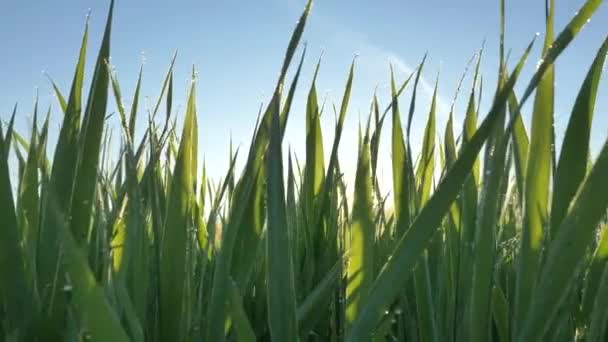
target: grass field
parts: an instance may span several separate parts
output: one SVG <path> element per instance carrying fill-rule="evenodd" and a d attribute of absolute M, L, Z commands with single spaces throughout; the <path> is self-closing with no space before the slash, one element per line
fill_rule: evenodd
<path fill-rule="evenodd" d="M 454 122 L 452 111 L 446 127 L 436 126 L 436 95 L 432 98 L 420 154 L 411 153 L 410 131 L 424 59 L 406 80 L 398 80 L 390 73 L 390 104 L 373 97 L 369 115 L 360 125 L 355 183 L 347 188 L 339 162 L 338 149 L 356 72 L 356 60 L 351 66 L 340 102 L 336 104 L 334 141 L 322 140 L 320 114 L 331 110 L 318 102 L 314 76 L 306 102 L 306 156 L 287 154 L 282 143 L 300 73 L 306 50 L 298 51 L 312 1 L 308 3 L 291 36 L 275 89 L 260 116 L 247 149 L 230 152 L 231 165 L 220 180 L 209 180 L 199 157 L 195 70 L 183 114 L 173 118 L 173 62 L 166 75 L 159 98 L 149 112 L 139 106 L 140 74 L 130 109 L 124 106 L 120 86 L 109 64 L 113 2 L 87 96 L 82 96 L 88 35 L 86 29 L 69 93 L 53 84 L 63 117 L 56 145 L 48 146 L 49 116 L 35 108 L 30 132 L 14 130 L 14 113 L 0 131 L 0 341 L 514 341 L 608 341 L 608 140 L 595 155 L 590 153 L 590 136 L 596 99 L 608 49 L 608 38 L 600 43 L 571 109 L 563 141 L 554 141 L 554 63 L 603 1 L 587 0 L 561 32 L 554 32 L 554 0 L 548 0 L 545 34 L 532 40 L 526 51 L 507 64 L 501 37 L 497 84 L 489 110 L 479 112 L 481 53 L 472 61 L 473 85 L 463 93 L 469 97 L 463 123 Z M 389 132 L 392 173 L 391 189 L 381 188 L 377 173 L 381 130 Z M 115 104 L 120 125 L 120 151 L 111 153 L 106 119 L 109 106 Z M 530 81 L 518 78 L 533 45 L 541 45 L 544 54 Z M 531 100 L 531 127 L 526 127 L 520 110 Z M 402 99 L 404 89 L 412 89 L 412 98 Z M 145 123 L 145 132 L 136 132 L 136 123 Z M 515 94 L 515 85 L 524 85 L 522 94 Z M 237 158 L 243 161 L 243 168 L 235 167 Z"/>

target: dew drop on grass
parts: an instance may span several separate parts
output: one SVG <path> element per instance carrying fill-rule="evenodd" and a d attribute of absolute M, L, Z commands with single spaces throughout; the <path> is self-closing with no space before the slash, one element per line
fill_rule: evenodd
<path fill-rule="evenodd" d="M 544 62 L 544 58 L 540 58 L 542 59 L 539 59 L 536 65 L 536 66 L 537 71 Z"/>
<path fill-rule="evenodd" d="M 540 35 L 540 32 L 536 32 L 535 35 L 537 37 L 541 36 Z"/>

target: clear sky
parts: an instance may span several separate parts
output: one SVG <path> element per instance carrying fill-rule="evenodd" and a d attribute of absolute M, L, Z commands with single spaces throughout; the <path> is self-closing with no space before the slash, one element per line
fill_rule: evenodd
<path fill-rule="evenodd" d="M 251 135 L 260 103 L 268 101 L 274 86 L 288 39 L 304 5 L 305 0 L 253 0 L 245 1 L 173 0 L 116 0 L 110 61 L 116 66 L 126 104 L 130 104 L 139 66 L 144 62 L 143 95 L 154 101 L 174 51 L 179 51 L 175 73 L 175 104 L 184 104 L 190 67 L 195 64 L 199 72 L 198 95 L 200 146 L 212 175 L 218 178 L 227 168 L 230 135 L 236 144 L 246 147 Z M 415 119 L 412 140 L 420 142 L 435 76 L 440 69 L 438 127 L 442 136 L 448 108 L 459 78 L 469 58 L 487 39 L 482 66 L 485 88 L 482 108 L 487 108 L 495 86 L 498 55 L 499 0 L 382 0 L 317 0 L 313 8 L 304 36 L 309 48 L 298 92 L 288 127 L 287 142 L 303 159 L 304 137 L 304 101 L 316 60 L 324 52 L 318 84 L 319 96 L 339 105 L 350 61 L 358 54 L 353 95 L 345 129 L 340 156 L 345 170 L 354 166 L 357 122 L 367 116 L 371 97 L 377 85 L 383 105 L 387 104 L 388 62 L 393 61 L 400 82 L 425 53 L 429 53 Z M 22 1 L 8 0 L 0 3 L 0 117 L 5 123 L 15 102 L 19 103 L 17 128 L 28 135 L 33 101 L 38 86 L 42 108 L 53 105 L 52 139 L 56 138 L 61 117 L 44 70 L 68 93 L 86 15 L 91 10 L 89 49 L 87 68 L 89 77 L 98 49 L 109 1 L 89 0 Z M 558 137 L 562 134 L 580 85 L 603 39 L 608 33 L 608 8 L 602 6 L 580 35 L 559 60 L 556 69 L 556 129 Z M 512 49 L 511 66 L 535 33 L 544 31 L 544 0 L 507 0 L 506 49 Z M 596 151 L 605 138 L 608 125 L 608 82 L 601 83 L 594 123 L 593 147 Z M 556 32 L 560 31 L 582 4 L 582 0 L 556 1 Z M 327 154 L 333 138 L 334 113 L 328 110 L 322 118 Z M 537 45 L 520 83 L 519 92 L 528 80 L 538 59 L 541 43 Z M 388 137 L 385 133 L 381 153 L 385 159 L 389 157 Z M 456 118 L 461 120 L 464 109 L 463 101 L 458 101 Z M 471 75 L 465 80 L 463 93 L 470 91 Z M 409 102 L 409 92 L 401 100 Z M 117 128 L 117 122 L 113 119 L 111 126 Z M 109 110 L 114 111 L 113 98 Z"/>

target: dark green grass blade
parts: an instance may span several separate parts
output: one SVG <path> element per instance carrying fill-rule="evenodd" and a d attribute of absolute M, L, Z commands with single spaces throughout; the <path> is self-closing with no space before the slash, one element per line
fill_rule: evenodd
<path fill-rule="evenodd" d="M 10 148 L 12 140 L 14 133 L 13 129 L 14 127 L 14 122 L 17 110 L 17 104 L 15 104 L 13 108 L 13 111 L 11 117 L 7 126 L 7 130 L 6 135 L 4 138 L 4 151 L 5 159 L 9 159 Z"/>
<path fill-rule="evenodd" d="M 65 113 L 56 146 L 48 185 L 45 190 L 36 257 L 37 285 L 41 301 L 41 308 L 49 320 L 43 329 L 45 336 L 55 338 L 60 334 L 60 329 L 65 306 L 65 299 L 60 290 L 63 285 L 63 273 L 61 278 L 58 277 L 60 263 L 61 236 L 69 211 L 78 153 L 78 138 L 80 130 L 81 104 L 82 89 L 88 32 L 88 26 L 84 33 L 77 64 Z"/>
<path fill-rule="evenodd" d="M 38 100 L 37 97 L 34 111 L 32 129 L 26 164 L 20 183 L 18 191 L 17 210 L 18 223 L 22 236 L 22 242 L 28 265 L 28 275 L 32 281 L 35 270 L 35 258 L 38 236 L 38 232 L 40 200 L 38 189 L 39 183 L 39 161 L 44 154 L 40 147 L 37 124 Z"/>
<path fill-rule="evenodd" d="M 0 222 L 0 272 L 2 276 L 0 280 L 0 296 L 5 312 L 4 316 L 7 331 L 12 333 L 16 330 L 16 336 L 27 338 L 28 330 L 32 329 L 30 325 L 32 317 L 37 310 L 31 280 L 28 276 L 27 267 L 28 263 L 21 242 L 21 233 L 18 225 L 13 198 L 5 146 L 5 140 L 0 126 L 0 211 L 2 215 Z"/>
<path fill-rule="evenodd" d="M 169 190 L 166 214 L 161 243 L 160 276 L 160 301 L 161 323 L 161 339 L 168 340 L 183 336 L 185 324 L 183 317 L 185 295 L 186 263 L 186 252 L 188 241 L 188 233 L 190 225 L 190 217 L 191 209 L 190 202 L 194 195 L 192 186 L 194 175 L 192 171 L 192 164 L 196 163 L 192 153 L 195 142 L 194 128 L 196 123 L 195 86 L 193 82 L 189 95 L 181 141 L 175 163 L 173 176 Z"/>
<path fill-rule="evenodd" d="M 272 339 L 278 341 L 298 341 L 298 331 L 296 317 L 296 301 L 291 249 L 289 241 L 284 189 L 281 138 L 282 138 L 279 114 L 278 102 L 275 102 L 267 158 L 268 177 L 267 182 L 267 200 L 268 220 L 266 254 L 268 298 L 268 309 L 270 332 Z"/>
<path fill-rule="evenodd" d="M 553 191 L 553 197 L 551 209 L 551 236 L 557 235 L 559 226 L 566 214 L 570 203 L 585 175 L 587 170 L 587 161 L 589 153 L 590 137 L 595 103 L 603 68 L 608 50 L 608 36 L 601 46 L 593 62 L 581 87 L 572 111 L 561 149 L 559 160 L 554 178 Z"/>
<path fill-rule="evenodd" d="M 268 141 L 267 131 L 272 113 L 267 112 L 267 123 L 263 122 L 252 144 L 245 172 L 235 190 L 234 199 L 235 206 L 231 206 L 230 221 L 225 228 L 220 251 L 217 256 L 212 286 L 208 308 L 208 320 L 206 324 L 205 340 L 213 342 L 218 341 L 223 341 L 225 337 L 223 328 L 226 317 L 226 306 L 228 282 L 233 262 L 233 252 L 237 242 L 238 232 L 246 213 L 241 203 L 252 203 L 251 195 L 255 195 L 254 189 L 255 181 L 259 174 L 262 155 Z M 284 77 L 300 39 L 313 1 L 309 1 L 293 33 L 289 44 L 276 88 L 268 109 L 273 108 L 273 102 L 279 102 Z M 250 250 L 240 250 L 239 253 L 250 253 Z M 249 273 L 247 269 L 242 273 Z M 247 255 L 249 260 L 254 259 Z M 234 259 L 238 260 L 238 256 Z"/>
<path fill-rule="evenodd" d="M 103 130 L 104 130 L 108 95 L 109 75 L 106 65 L 110 52 L 110 39 L 113 10 L 113 3 L 111 3 L 105 30 L 96 64 L 82 126 L 79 138 L 79 154 L 74 188 L 77 190 L 73 192 L 70 227 L 78 244 L 85 244 L 90 224 L 93 204 L 94 192 L 96 184 Z"/>
<path fill-rule="evenodd" d="M 591 322 L 588 333 L 587 341 L 599 342 L 604 340 L 608 325 L 608 267 L 604 267 L 603 274 L 599 283 L 597 295 L 595 299 L 593 313 L 591 317 Z"/>

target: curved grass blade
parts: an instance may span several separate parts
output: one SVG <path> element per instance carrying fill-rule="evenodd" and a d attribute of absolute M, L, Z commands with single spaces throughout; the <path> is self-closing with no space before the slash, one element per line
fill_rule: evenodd
<path fill-rule="evenodd" d="M 608 36 L 601 46 L 592 64 L 582 85 L 573 108 L 565 134 L 554 178 L 552 207 L 551 208 L 551 236 L 557 235 L 560 224 L 566 214 L 571 201 L 586 174 L 589 151 L 591 129 L 595 103 L 603 68 L 608 50 Z"/>

